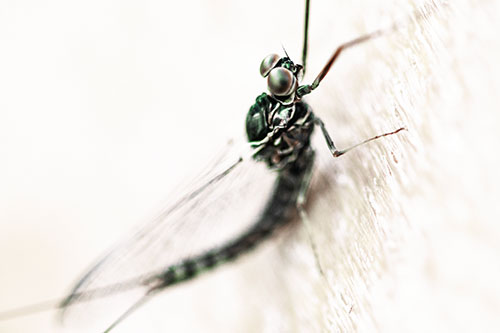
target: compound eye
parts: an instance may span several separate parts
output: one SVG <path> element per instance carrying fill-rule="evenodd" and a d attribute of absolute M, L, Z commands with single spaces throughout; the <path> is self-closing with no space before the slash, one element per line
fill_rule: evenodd
<path fill-rule="evenodd" d="M 289 95 L 293 92 L 296 87 L 297 83 L 295 77 L 291 71 L 282 67 L 278 67 L 271 70 L 269 74 L 268 81 L 268 88 L 270 92 L 274 95 L 279 96 L 285 96 Z"/>
<path fill-rule="evenodd" d="M 279 61 L 280 60 L 280 56 L 276 54 L 271 54 L 267 56 L 266 56 L 261 63 L 260 68 L 260 72 L 263 77 L 266 77 L 269 73 L 276 65 Z"/>

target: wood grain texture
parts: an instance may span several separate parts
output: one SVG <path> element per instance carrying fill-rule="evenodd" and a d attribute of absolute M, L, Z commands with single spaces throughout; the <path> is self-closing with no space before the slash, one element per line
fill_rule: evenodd
<path fill-rule="evenodd" d="M 496 282 L 500 273 L 498 262 L 499 214 L 495 202 L 499 197 L 499 159 L 496 153 L 499 119 L 499 71 L 495 59 L 499 59 L 500 44 L 493 31 L 499 13 L 496 1 L 466 2 L 419 1 L 405 4 L 419 13 L 426 12 L 421 19 L 415 20 L 399 33 L 381 39 L 361 50 L 352 50 L 343 59 L 364 55 L 364 59 L 341 62 L 332 87 L 337 107 L 344 110 L 334 122 L 335 138 L 345 146 L 369 136 L 396 128 L 402 123 L 409 128 L 408 132 L 359 149 L 336 161 L 332 171 L 328 164 L 320 167 L 310 208 L 313 221 L 320 221 L 314 228 L 314 238 L 320 250 L 320 260 L 326 271 L 326 283 L 316 282 L 315 299 L 320 308 L 318 331 L 368 332 L 477 331 L 495 331 L 499 330 L 500 290 Z M 364 22 L 376 21 L 377 10 L 371 10 L 364 18 Z M 348 141 L 340 126 L 347 126 L 351 134 Z"/>

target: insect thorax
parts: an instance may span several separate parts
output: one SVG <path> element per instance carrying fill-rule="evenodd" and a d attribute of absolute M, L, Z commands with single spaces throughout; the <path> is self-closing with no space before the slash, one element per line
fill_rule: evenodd
<path fill-rule="evenodd" d="M 268 94 L 264 93 L 256 98 L 255 104 L 251 106 L 246 118 L 246 130 L 248 139 L 254 148 L 265 146 L 253 157 L 257 160 L 264 161 L 272 168 L 281 169 L 295 161 L 302 151 L 309 148 L 310 144 L 310 137 L 314 128 L 313 123 L 314 116 L 310 107 L 307 103 L 300 101 L 287 105 L 283 104 Z"/>

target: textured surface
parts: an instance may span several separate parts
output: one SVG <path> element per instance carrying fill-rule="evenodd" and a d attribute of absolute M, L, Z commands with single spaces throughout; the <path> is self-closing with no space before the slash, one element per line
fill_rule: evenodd
<path fill-rule="evenodd" d="M 407 125 L 409 132 L 358 149 L 337 160 L 330 159 L 320 135 L 313 142 L 320 157 L 308 202 L 312 233 L 326 277 L 319 276 L 304 227 L 298 224 L 241 261 L 157 297 L 120 326 L 115 332 L 262 331 L 383 331 L 497 331 L 500 326 L 499 210 L 496 202 L 500 196 L 498 144 L 500 78 L 497 1 L 384 1 L 359 0 L 347 2 L 314 0 L 311 6 L 310 55 L 306 80 L 311 82 L 337 44 L 397 21 L 409 22 L 401 31 L 345 53 L 319 89 L 308 100 L 317 115 L 322 117 L 340 149 L 373 135 Z M 3 157 L 0 166 L 0 309 L 62 295 L 89 263 L 133 225 L 154 211 L 179 180 L 197 171 L 230 136 L 243 136 L 244 118 L 249 107 L 266 86 L 257 71 L 262 57 L 285 46 L 291 57 L 300 58 L 303 2 L 288 1 L 240 3 L 228 1 L 168 5 L 154 0 L 138 4 L 96 0 L 75 5 L 64 2 L 3 1 L 0 7 L 0 92 L 0 151 Z M 55 331 L 52 312 L 0 323 L 0 332 Z M 416 22 L 407 16 L 424 5 L 428 15 Z"/>
<path fill-rule="evenodd" d="M 331 292 L 327 297 L 317 296 L 323 307 L 321 328 L 329 327 L 333 330 L 398 332 L 405 331 L 497 331 L 500 326 L 500 290 L 497 284 L 500 272 L 498 263 L 499 211 L 494 205 L 499 196 L 499 160 L 494 143 L 498 141 L 499 109 L 499 71 L 495 63 L 500 51 L 498 39 L 494 37 L 492 13 L 499 13 L 496 2 L 452 2 L 446 7 L 443 2 L 435 1 L 436 10 L 421 20 L 400 34 L 389 37 L 366 48 L 366 61 L 341 66 L 346 73 L 339 81 L 351 85 L 351 96 L 342 95 L 343 108 L 349 111 L 350 132 L 355 128 L 357 137 L 379 132 L 401 122 L 407 124 L 410 132 L 366 149 L 360 149 L 336 164 L 339 173 L 329 179 L 336 184 L 336 190 L 311 205 L 319 220 L 327 201 L 333 206 L 330 222 L 323 218 L 317 236 Z M 339 132 L 335 136 L 344 140 L 347 136 Z M 328 169 L 321 168 L 321 174 L 326 176 Z M 350 102 L 357 104 L 354 109 L 349 107 Z"/>

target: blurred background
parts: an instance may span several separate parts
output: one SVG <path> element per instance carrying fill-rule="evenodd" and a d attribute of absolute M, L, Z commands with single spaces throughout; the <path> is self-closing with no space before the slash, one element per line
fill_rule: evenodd
<path fill-rule="evenodd" d="M 309 195 L 308 209 L 311 219 L 311 234 L 324 274 L 319 273 L 304 225 L 298 224 L 235 263 L 161 294 L 118 327 L 115 332 L 232 332 L 375 331 L 496 332 L 500 327 L 500 226 L 498 158 L 500 43 L 496 34 L 500 11 L 497 1 L 325 1 L 311 1 L 309 62 L 305 82 L 311 82 L 338 45 L 362 34 L 400 22 L 401 30 L 345 52 L 317 91 L 308 100 L 317 114 L 325 121 L 339 149 L 405 125 L 408 132 L 365 146 L 333 161 L 320 135 L 314 139 L 318 161 Z M 267 88 L 258 71 L 264 55 L 282 52 L 282 45 L 296 62 L 301 56 L 304 1 L 193 1 L 189 2 L 131 1 L 3 1 L 0 5 L 0 311 L 63 296 L 92 262 L 136 224 L 158 210 L 181 179 L 188 179 L 231 139 L 244 137 L 244 118 L 255 97 Z M 64 332 L 55 321 L 55 311 L 0 322 L 0 332 Z"/>

